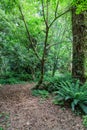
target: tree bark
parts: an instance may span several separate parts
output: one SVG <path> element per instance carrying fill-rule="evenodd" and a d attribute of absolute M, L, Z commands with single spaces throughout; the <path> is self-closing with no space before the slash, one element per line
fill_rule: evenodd
<path fill-rule="evenodd" d="M 73 55 L 72 60 L 72 77 L 78 79 L 83 83 L 85 82 L 85 47 L 87 43 L 87 38 L 86 35 L 87 37 L 87 32 L 86 28 L 87 30 L 87 25 L 85 23 L 85 12 L 83 12 L 80 14 L 76 14 L 76 8 L 72 8 L 72 26 L 73 42 L 73 53 L 72 57 Z"/>
<path fill-rule="evenodd" d="M 41 74 L 40 79 L 35 87 L 35 89 L 39 89 L 39 88 L 43 81 L 44 75 L 44 70 L 45 62 L 47 54 L 47 48 L 46 50 L 48 37 L 49 31 L 49 29 L 47 25 L 46 27 L 46 34 L 45 38 L 44 47 L 43 54 L 41 62 Z"/>

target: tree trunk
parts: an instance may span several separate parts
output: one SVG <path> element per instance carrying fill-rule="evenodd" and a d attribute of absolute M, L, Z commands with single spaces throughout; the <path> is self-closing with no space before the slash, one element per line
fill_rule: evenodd
<path fill-rule="evenodd" d="M 57 69 L 58 59 L 58 55 L 57 58 L 55 54 L 54 57 L 55 55 L 54 60 L 54 61 L 52 73 L 52 77 L 56 76 L 55 75 L 55 73 Z"/>
<path fill-rule="evenodd" d="M 87 40 L 87 36 L 86 38 L 87 32 L 87 25 L 85 23 L 85 12 L 83 12 L 80 14 L 76 14 L 76 8 L 73 8 L 72 11 L 72 25 L 73 41 L 73 50 L 72 65 L 72 77 L 78 79 L 83 83 L 85 82 L 85 53 L 84 49 L 85 51 L 85 47 Z"/>
<path fill-rule="evenodd" d="M 47 49 L 46 48 L 48 44 L 47 43 L 48 39 L 49 29 L 47 25 L 46 28 L 46 33 L 44 45 L 43 54 L 41 62 L 41 74 L 40 79 L 35 87 L 35 89 L 39 89 L 39 88 L 43 81 L 44 76 L 44 72 L 45 62 L 47 55 Z"/>

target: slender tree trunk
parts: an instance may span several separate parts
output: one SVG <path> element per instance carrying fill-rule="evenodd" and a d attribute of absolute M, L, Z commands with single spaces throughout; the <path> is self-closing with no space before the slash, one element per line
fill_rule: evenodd
<path fill-rule="evenodd" d="M 54 62 L 53 66 L 52 75 L 52 77 L 54 77 L 56 70 L 56 64 Z"/>
<path fill-rule="evenodd" d="M 67 13 L 67 11 L 68 13 L 70 9 L 69 9 L 57 16 L 57 13 L 59 1 L 57 3 L 55 11 L 55 15 L 54 18 L 50 24 L 49 23 L 49 11 L 48 4 L 49 6 L 49 1 L 47 0 L 46 5 L 46 15 L 45 12 L 44 0 L 41 0 L 42 4 L 42 9 L 44 22 L 46 27 L 46 33 L 45 37 L 44 46 L 43 53 L 41 61 L 41 72 L 40 79 L 34 89 L 39 89 L 41 84 L 42 84 L 44 76 L 44 68 L 46 59 L 48 54 L 47 51 L 47 47 L 49 46 L 48 43 L 48 37 L 49 31 L 54 22 L 63 15 Z"/>
<path fill-rule="evenodd" d="M 52 73 L 52 77 L 56 76 L 55 75 L 55 73 L 57 69 L 58 59 L 58 55 L 57 58 L 55 54 L 56 59 L 55 57 L 54 60 L 54 61 Z"/>
<path fill-rule="evenodd" d="M 44 70 L 45 62 L 47 55 L 47 50 L 46 46 L 47 48 L 47 43 L 48 39 L 49 29 L 47 25 L 46 27 L 46 34 L 45 38 L 44 47 L 43 54 L 41 62 L 41 74 L 40 79 L 35 87 L 35 89 L 38 89 L 42 83 L 43 82 L 44 74 Z"/>
<path fill-rule="evenodd" d="M 72 10 L 72 25 L 73 41 L 73 50 L 72 65 L 72 75 L 73 77 L 79 79 L 83 84 L 85 81 L 85 65 L 84 67 L 85 61 L 85 53 L 84 49 L 85 51 L 85 47 L 87 40 L 86 42 L 87 38 L 86 40 L 87 30 L 86 30 L 87 28 L 85 22 L 85 16 L 84 14 L 86 13 L 82 12 L 81 14 L 76 14 L 76 10 L 74 7 Z"/>

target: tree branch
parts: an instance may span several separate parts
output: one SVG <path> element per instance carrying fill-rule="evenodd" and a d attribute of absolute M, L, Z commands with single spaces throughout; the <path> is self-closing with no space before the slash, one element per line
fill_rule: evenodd
<path fill-rule="evenodd" d="M 57 2 L 57 3 L 55 11 L 55 19 L 57 17 L 57 13 L 59 4 L 59 0 Z"/>
<path fill-rule="evenodd" d="M 60 41 L 60 42 L 52 44 L 49 45 L 49 47 L 48 45 L 46 49 L 48 50 L 49 48 L 53 46 L 64 42 L 69 42 L 67 41 Z"/>
<path fill-rule="evenodd" d="M 67 10 L 61 14 L 55 17 L 51 23 L 50 22 L 49 29 L 51 27 L 56 20 L 71 10 L 69 9 Z"/>
<path fill-rule="evenodd" d="M 44 4 L 43 0 L 41 0 L 42 4 L 42 11 L 44 20 L 46 27 L 47 25 L 48 27 L 47 22 L 45 15 Z"/>
<path fill-rule="evenodd" d="M 21 14 L 22 18 L 23 21 L 25 26 L 28 37 L 30 43 L 32 47 L 32 49 L 38 59 L 41 61 L 41 59 L 38 54 L 36 50 L 33 45 L 32 39 L 31 38 L 30 33 L 27 26 L 23 13 L 20 5 L 18 5 L 19 10 Z"/>
<path fill-rule="evenodd" d="M 46 16 L 47 14 L 46 19 L 48 25 L 48 12 L 49 14 L 48 9 L 48 0 L 47 1 L 47 12 Z"/>

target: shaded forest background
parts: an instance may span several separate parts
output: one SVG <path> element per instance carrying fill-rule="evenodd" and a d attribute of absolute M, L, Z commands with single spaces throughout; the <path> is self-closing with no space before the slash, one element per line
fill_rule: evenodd
<path fill-rule="evenodd" d="M 39 1 L 38 0 L 34 1 L 24 0 L 26 1 L 15 1 L 1 0 L 0 5 L 0 61 L 0 82 L 1 84 L 12 83 L 17 83 L 23 81 L 38 81 L 39 79 L 38 85 L 40 85 L 43 81 L 48 81 L 53 79 L 54 76 L 54 78 L 63 77 L 67 77 L 67 78 L 72 76 L 79 79 L 83 82 L 86 78 L 87 73 L 86 52 L 85 48 L 86 50 L 85 44 L 87 39 L 85 31 L 87 26 L 86 21 L 87 17 L 86 8 L 86 1 L 81 1 L 79 4 L 79 1 L 73 1 L 69 2 L 68 0 L 66 1 L 47 1 L 43 0 Z M 77 32 L 75 30 L 76 28 Z M 78 43 L 78 45 L 75 44 Z"/>

